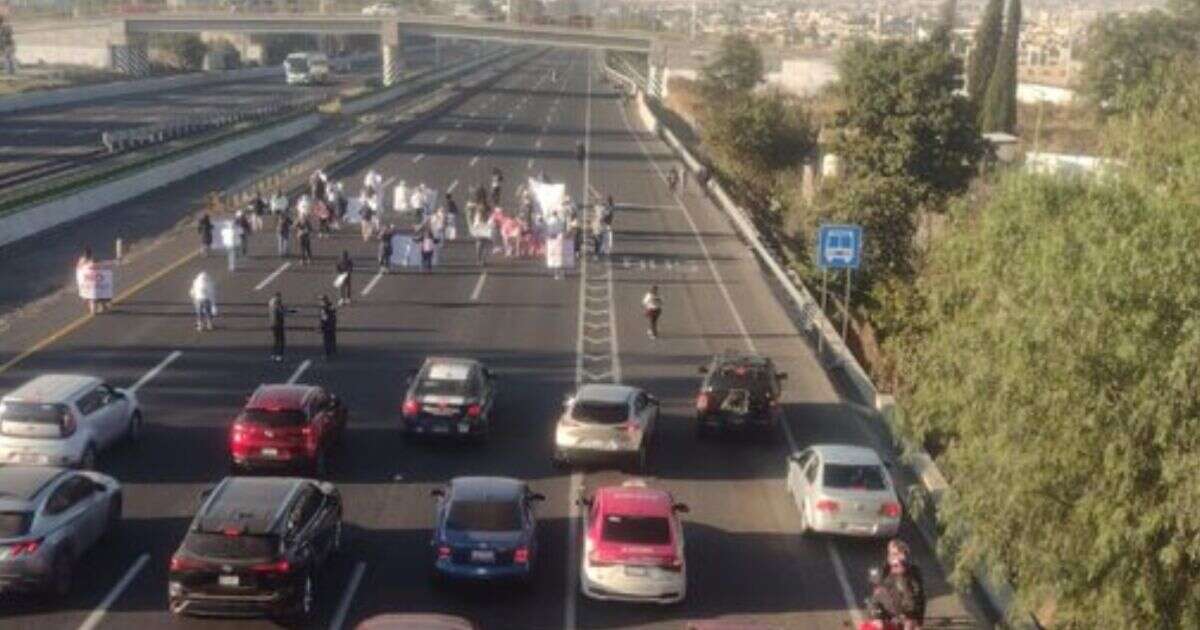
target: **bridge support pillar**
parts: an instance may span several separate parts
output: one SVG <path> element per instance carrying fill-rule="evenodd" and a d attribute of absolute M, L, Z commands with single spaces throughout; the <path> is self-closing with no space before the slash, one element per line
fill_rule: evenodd
<path fill-rule="evenodd" d="M 402 38 L 398 23 L 390 22 L 384 22 L 381 26 L 380 40 L 381 44 L 382 76 L 382 82 L 385 87 L 398 83 L 403 76 L 404 68 L 402 53 Z"/>
<path fill-rule="evenodd" d="M 148 39 L 144 34 L 128 34 L 124 20 L 113 24 L 109 40 L 109 59 L 111 69 L 134 78 L 148 77 L 150 73 L 150 66 L 148 52 Z"/>

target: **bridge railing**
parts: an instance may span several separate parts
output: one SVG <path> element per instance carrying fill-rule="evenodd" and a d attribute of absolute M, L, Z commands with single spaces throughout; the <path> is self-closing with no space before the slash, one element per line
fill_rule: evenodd
<path fill-rule="evenodd" d="M 163 122 L 130 129 L 105 131 L 101 133 L 101 142 L 110 153 L 159 144 L 181 138 L 204 133 L 245 122 L 255 122 L 298 113 L 314 111 L 326 99 L 314 96 L 293 99 L 263 105 L 242 107 L 232 111 L 176 117 Z"/>

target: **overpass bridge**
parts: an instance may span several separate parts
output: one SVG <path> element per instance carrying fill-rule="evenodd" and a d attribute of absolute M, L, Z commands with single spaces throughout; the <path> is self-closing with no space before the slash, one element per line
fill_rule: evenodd
<path fill-rule="evenodd" d="M 392 85 L 403 73 L 401 46 L 405 34 L 419 34 L 440 38 L 467 39 L 565 48 L 613 50 L 649 54 L 656 48 L 656 41 L 651 35 L 639 33 L 565 27 L 464 20 L 447 17 L 415 16 L 364 16 L 360 14 L 332 14 L 310 15 L 222 13 L 216 14 L 179 14 L 171 13 L 94 19 L 80 24 L 63 23 L 57 31 L 53 25 L 16 29 L 16 36 L 47 36 L 62 33 L 62 46 L 71 46 L 73 42 L 103 40 L 111 68 L 133 76 L 143 76 L 148 73 L 147 46 L 148 36 L 154 33 L 187 33 L 218 32 L 251 34 L 274 33 L 304 33 L 322 35 L 368 34 L 379 36 L 380 40 L 384 85 Z M 81 36 L 80 29 L 86 29 L 91 36 Z"/>

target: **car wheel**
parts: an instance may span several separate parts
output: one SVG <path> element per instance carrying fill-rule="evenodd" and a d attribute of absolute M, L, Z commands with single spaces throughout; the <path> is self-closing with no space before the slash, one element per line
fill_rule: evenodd
<path fill-rule="evenodd" d="M 53 564 L 52 574 L 50 587 L 52 596 L 59 599 L 67 597 L 70 593 L 73 582 L 73 562 L 71 555 L 67 549 L 61 549 L 55 557 Z"/>
<path fill-rule="evenodd" d="M 143 417 L 140 411 L 135 411 L 133 415 L 131 416 L 129 426 L 126 433 L 125 439 L 128 444 L 134 444 L 140 439 L 143 426 Z"/>
<path fill-rule="evenodd" d="M 89 444 L 85 449 L 83 454 L 80 459 L 79 464 L 79 469 L 91 471 L 96 469 L 96 451 L 94 445 Z"/>

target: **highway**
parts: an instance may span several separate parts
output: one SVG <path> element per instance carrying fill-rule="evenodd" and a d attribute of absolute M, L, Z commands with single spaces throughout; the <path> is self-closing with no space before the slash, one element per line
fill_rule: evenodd
<path fill-rule="evenodd" d="M 310 96 L 333 95 L 350 88 L 361 86 L 369 79 L 379 77 L 379 67 L 376 63 L 357 67 L 353 71 L 335 74 L 333 83 L 317 86 L 286 85 L 281 68 L 277 76 L 241 80 L 156 92 L 136 94 L 56 107 L 31 109 L 0 115 L 0 190 L 71 170 L 91 166 L 109 156 L 100 141 L 102 132 L 122 130 L 156 124 L 178 117 L 212 114 Z M 418 50 L 408 60 L 410 69 L 417 70 L 430 66 L 434 60 L 430 50 Z M 462 46 L 448 46 L 442 60 L 449 63 L 461 58 Z"/>
<path fill-rule="evenodd" d="M 723 618 L 789 629 L 844 628 L 867 593 L 866 570 L 882 557 L 882 543 L 798 537 L 798 515 L 783 486 L 788 452 L 813 442 L 871 443 L 862 418 L 837 390 L 785 313 L 745 245 L 693 184 L 678 197 L 669 193 L 662 174 L 674 163 L 667 147 L 639 126 L 584 53 L 550 52 L 352 171 L 340 174 L 354 194 L 370 166 L 390 180 L 420 181 L 461 199 L 497 165 L 506 175 L 504 204 L 512 205 L 515 184 L 534 172 L 568 183 L 573 198 L 612 193 L 618 202 L 614 253 L 556 281 L 540 262 L 496 259 L 484 270 L 474 264 L 472 242 L 452 242 L 434 273 L 375 274 L 375 245 L 362 242 L 354 229 L 314 243 L 318 261 L 311 268 L 277 258 L 271 230 L 251 241 L 251 259 L 231 274 L 220 256 L 200 257 L 194 231 L 170 232 L 161 245 L 123 269 L 114 313 L 78 320 L 83 307 L 67 291 L 42 299 L 34 315 L 7 317 L 0 330 L 0 392 L 39 374 L 54 371 L 93 373 L 126 387 L 151 374 L 138 391 L 149 424 L 139 444 L 102 457 L 99 468 L 124 482 L 126 515 L 118 537 L 87 556 L 74 593 L 65 603 L 0 603 L 0 628 L 270 628 L 268 622 L 173 619 L 166 610 L 166 565 L 196 508 L 198 493 L 221 478 L 227 469 L 226 440 L 231 419 L 256 384 L 291 380 L 324 385 L 341 396 L 352 410 L 347 442 L 330 467 L 346 502 L 347 548 L 320 581 L 317 627 L 339 629 L 381 612 L 445 612 L 467 616 L 488 629 L 682 628 L 684 620 Z M 663 415 L 645 478 L 691 506 L 686 519 L 688 599 L 671 607 L 599 603 L 581 599 L 574 581 L 580 541 L 573 500 L 581 491 L 627 478 L 613 470 L 561 471 L 550 464 L 554 420 L 564 398 L 579 383 L 612 379 L 644 387 L 663 400 Z M 427 571 L 432 487 L 455 475 L 506 475 L 525 479 L 549 499 L 541 506 L 541 567 L 530 591 L 431 588 Z M 492 440 L 479 448 L 404 442 L 396 428 L 405 372 L 430 354 L 468 355 L 484 360 L 500 375 L 502 391 Z M 691 423 L 700 363 L 727 347 L 770 354 L 791 376 L 785 383 L 786 428 L 772 441 L 697 441 Z M 315 326 L 315 293 L 334 294 L 332 260 L 345 249 L 355 257 L 354 304 L 339 310 L 341 355 L 329 363 L 322 358 Z M 912 526 L 903 529 L 927 575 L 930 628 L 982 628 L 970 602 L 951 590 Z M 215 333 L 195 332 L 186 288 L 201 269 L 216 276 L 220 314 Z M 288 355 L 282 364 L 270 362 L 265 304 L 275 290 L 301 312 L 289 321 Z M 647 339 L 639 303 L 650 284 L 660 285 L 665 305 L 661 339 Z M 47 238 L 85 243 L 88 233 L 66 229 Z M 591 147 L 583 167 L 573 157 L 577 139 Z M 42 253 L 21 249 L 25 269 Z"/>

